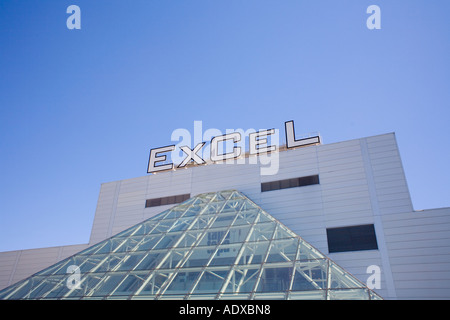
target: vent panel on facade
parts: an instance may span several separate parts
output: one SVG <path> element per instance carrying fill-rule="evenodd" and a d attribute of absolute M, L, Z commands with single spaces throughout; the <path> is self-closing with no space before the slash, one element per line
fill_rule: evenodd
<path fill-rule="evenodd" d="M 147 199 L 145 205 L 146 208 L 151 207 L 161 206 L 164 205 L 177 204 L 182 202 L 190 198 L 190 194 L 180 194 L 182 195 L 177 195 L 165 197 L 155 198 L 151 199 Z"/>
<path fill-rule="evenodd" d="M 301 187 L 311 185 L 319 184 L 319 176 L 317 175 L 310 175 L 312 176 L 308 176 L 288 179 L 274 181 L 261 183 L 261 192 L 263 192 L 283 189 L 290 188 Z"/>
<path fill-rule="evenodd" d="M 335 228 L 331 228 L 327 229 L 327 236 L 329 251 L 330 253 L 339 252 L 353 251 L 368 250 L 373 250 L 378 249 L 377 241 L 375 232 L 374 225 L 370 224 L 371 225 L 365 225 Z"/>

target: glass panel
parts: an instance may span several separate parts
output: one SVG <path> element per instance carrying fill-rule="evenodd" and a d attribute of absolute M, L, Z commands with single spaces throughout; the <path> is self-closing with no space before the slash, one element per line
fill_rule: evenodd
<path fill-rule="evenodd" d="M 323 259 L 324 260 L 313 260 L 297 262 L 295 264 L 294 277 L 292 287 L 292 291 L 298 291 L 320 289 L 325 289 L 327 286 L 327 268 L 328 264 L 327 260 Z"/>
<path fill-rule="evenodd" d="M 89 257 L 89 260 L 96 264 L 96 267 L 91 269 L 90 271 L 101 272 L 107 271 L 111 270 L 117 266 L 117 265 L 121 260 L 122 256 L 117 254 L 110 254 L 108 255 L 105 254 L 101 255 L 94 255 Z"/>
<path fill-rule="evenodd" d="M 262 263 L 267 251 L 269 243 L 268 241 L 264 242 L 260 242 L 248 243 L 244 244 L 244 250 L 237 264 L 241 265 L 252 264 L 258 264 Z"/>
<path fill-rule="evenodd" d="M 258 223 L 270 222 L 274 222 L 277 223 L 277 221 L 272 217 L 265 213 L 266 212 L 261 211 L 260 215 L 259 213 Z"/>
<path fill-rule="evenodd" d="M 169 230 L 170 232 L 174 232 L 186 230 L 192 222 L 194 220 L 191 218 L 181 218 L 179 219 L 173 223 Z"/>
<path fill-rule="evenodd" d="M 170 275 L 172 273 L 164 272 L 154 272 L 149 279 L 142 289 L 138 294 L 139 295 L 155 295 L 159 291 L 161 287 L 166 281 Z"/>
<path fill-rule="evenodd" d="M 293 300 L 325 300 L 326 298 L 326 291 L 324 290 L 315 290 L 313 291 L 306 291 L 290 292 L 288 299 Z"/>
<path fill-rule="evenodd" d="M 256 224 L 253 229 L 252 233 L 248 241 L 267 241 L 271 239 L 275 228 L 276 227 L 276 223 L 266 223 L 262 224 Z"/>
<path fill-rule="evenodd" d="M 157 225 L 155 227 L 151 232 L 152 235 L 157 234 L 166 233 L 176 220 L 160 220 L 160 223 Z"/>
<path fill-rule="evenodd" d="M 155 245 L 154 249 L 168 248 L 173 247 L 181 235 L 173 235 L 167 234 Z"/>
<path fill-rule="evenodd" d="M 215 220 L 215 215 L 202 215 L 195 221 L 191 228 L 191 230 L 205 229 L 214 218 Z"/>
<path fill-rule="evenodd" d="M 184 265 L 184 267 L 197 267 L 206 266 L 207 263 L 210 257 L 214 251 L 214 247 L 206 247 L 201 248 L 195 248 L 190 255 L 188 260 Z"/>
<path fill-rule="evenodd" d="M 329 290 L 328 293 L 330 299 L 333 300 L 368 300 L 369 298 L 368 290 L 363 288 L 359 289 L 343 289 Z"/>
<path fill-rule="evenodd" d="M 37 276 L 46 275 L 50 275 L 58 273 L 63 274 L 61 273 L 66 273 L 65 271 L 70 264 L 71 258 L 67 258 L 57 263 L 56 264 L 45 269 L 40 272 L 36 273 Z"/>
<path fill-rule="evenodd" d="M 229 271 L 215 271 L 212 269 L 207 269 L 203 274 L 193 293 L 195 294 L 202 293 L 218 293 L 222 286 L 225 278 Z"/>
<path fill-rule="evenodd" d="M 58 290 L 64 289 L 66 282 L 67 277 L 61 276 L 51 276 L 43 278 L 37 277 L 32 280 L 32 285 L 28 293 L 28 297 L 26 298 L 33 299 L 37 299 L 42 297 L 49 293 L 53 290 Z"/>
<path fill-rule="evenodd" d="M 21 281 L 12 286 L 6 288 L 1 291 L 0 292 L 0 299 L 20 299 L 25 297 L 25 296 L 29 291 L 31 287 L 32 280 L 31 279 L 28 279 Z"/>
<path fill-rule="evenodd" d="M 215 228 L 229 226 L 235 218 L 235 217 L 234 213 L 233 215 L 223 215 L 225 216 L 220 215 L 218 216 L 212 225 L 211 228 Z"/>
<path fill-rule="evenodd" d="M 243 268 L 236 267 L 233 271 L 230 279 L 225 290 L 226 293 L 235 293 L 252 292 L 254 287 L 258 272 L 259 272 L 259 265 L 254 268 L 242 267 Z"/>
<path fill-rule="evenodd" d="M 135 251 L 147 251 L 153 248 L 158 242 L 161 238 L 160 236 L 152 236 L 148 235 L 141 239 L 138 245 L 136 246 Z"/>
<path fill-rule="evenodd" d="M 227 230 L 219 230 L 215 229 L 218 231 L 213 230 L 209 231 L 206 233 L 207 241 L 207 245 L 210 246 L 215 246 L 219 244 L 219 243 L 224 243 L 226 244 L 229 239 L 230 235 L 225 231 Z M 225 239 L 222 238 L 226 237 L 225 238 Z"/>
<path fill-rule="evenodd" d="M 266 262 L 278 262 L 293 261 L 296 256 L 298 244 L 298 239 L 292 238 L 294 239 L 274 240 L 272 241 L 269 252 Z"/>
<path fill-rule="evenodd" d="M 239 243 L 237 244 L 223 245 L 219 247 L 210 263 L 210 266 L 230 266 L 235 263 L 236 257 L 242 245 Z"/>
<path fill-rule="evenodd" d="M 250 299 L 250 293 L 225 293 L 227 294 L 223 294 L 218 298 L 221 300 L 246 300 Z"/>
<path fill-rule="evenodd" d="M 245 226 L 234 226 L 230 228 L 229 232 L 229 236 L 227 240 L 228 243 L 243 243 L 246 238 L 250 230 L 251 226 L 247 225 Z"/>
<path fill-rule="evenodd" d="M 140 229 L 139 227 L 133 234 L 133 236 L 137 236 L 146 235 L 150 233 L 155 227 L 159 222 L 157 221 L 149 220 L 140 225 Z"/>
<path fill-rule="evenodd" d="M 79 287 L 74 289 L 70 290 L 68 294 L 63 297 L 76 297 L 87 296 L 89 292 L 93 292 L 93 290 L 102 279 L 104 275 L 104 273 L 97 273 L 95 274 L 90 274 L 82 275 L 80 280 L 81 280 Z"/>
<path fill-rule="evenodd" d="M 330 288 L 351 288 L 364 287 L 365 285 L 363 284 L 355 278 L 350 274 L 334 263 L 330 261 L 331 281 Z"/>
<path fill-rule="evenodd" d="M 51 291 L 45 294 L 45 298 L 55 298 L 63 296 L 69 292 L 70 290 L 69 286 L 68 286 L 67 282 L 70 281 L 69 277 L 65 276 L 57 277 L 52 276 L 53 280 L 57 283 L 52 289 Z M 47 281 L 49 280 L 44 280 Z"/>
<path fill-rule="evenodd" d="M 302 260 L 319 259 L 324 258 L 324 256 L 310 245 L 304 241 L 300 239 L 299 248 L 298 260 Z"/>
<path fill-rule="evenodd" d="M 196 216 L 201 212 L 202 208 L 202 207 L 198 205 L 194 205 L 194 206 L 187 207 L 185 212 L 183 216 L 184 217 L 191 217 Z"/>
<path fill-rule="evenodd" d="M 371 301 L 372 300 L 382 300 L 382 298 L 376 293 L 372 291 L 369 291 Z"/>
<path fill-rule="evenodd" d="M 108 245 L 108 244 L 110 240 L 109 239 L 101 242 L 80 252 L 79 255 L 85 255 L 97 253 L 102 247 Z"/>
<path fill-rule="evenodd" d="M 163 264 L 159 267 L 162 269 L 172 269 L 178 267 L 180 263 L 185 257 L 188 253 L 190 249 L 181 249 L 183 250 L 176 249 L 172 249 L 171 251 L 165 254 Z"/>
<path fill-rule="evenodd" d="M 167 253 L 168 252 L 152 252 L 145 255 L 144 256 L 137 264 L 134 268 L 134 270 L 151 270 L 157 267 L 157 266 L 161 261 Z"/>
<path fill-rule="evenodd" d="M 254 299 L 262 300 L 266 299 L 267 300 L 282 300 L 286 299 L 286 293 L 282 292 L 263 292 L 259 293 L 256 293 Z M 255 310 L 257 307 L 258 306 L 260 308 L 264 307 L 262 306 L 255 305 Z"/>
<path fill-rule="evenodd" d="M 95 245 L 42 271 L 26 280 L 0 291 L 0 297 L 18 299 L 60 299 L 125 299 L 129 298 L 166 299 L 215 299 L 248 299 L 304 299 L 326 298 L 339 299 L 375 299 L 380 297 L 366 288 L 364 284 L 328 259 L 302 239 L 241 194 L 235 191 L 227 191 L 200 195 L 120 233 L 116 236 Z M 71 278 L 67 267 L 77 265 L 80 271 L 80 287 L 69 289 L 67 281 Z M 167 198 L 168 203 L 174 199 Z"/>
<path fill-rule="evenodd" d="M 120 260 L 122 260 L 120 262 L 116 268 L 114 268 L 114 271 L 126 271 L 131 270 L 142 260 L 145 255 L 145 253 L 141 253 L 137 254 L 130 254 L 122 255 Z"/>
<path fill-rule="evenodd" d="M 129 276 L 128 274 L 113 293 L 113 295 L 117 295 L 126 296 L 133 294 L 142 284 L 144 280 L 145 279 L 141 276 L 137 274 L 130 274 Z"/>
<path fill-rule="evenodd" d="M 185 232 L 183 237 L 177 247 L 179 248 L 184 247 L 191 247 L 200 237 L 203 234 L 204 230 L 195 230 L 193 231 L 189 231 Z"/>
<path fill-rule="evenodd" d="M 283 292 L 289 289 L 290 281 L 290 276 L 292 272 L 292 267 L 286 267 L 282 268 L 281 267 L 277 268 L 264 268 L 262 272 L 261 277 L 259 281 L 258 287 L 256 291 L 259 292 Z"/>
<path fill-rule="evenodd" d="M 181 271 L 177 273 L 177 274 L 171 282 L 164 294 L 187 294 L 187 293 L 192 286 L 196 280 L 200 273 L 199 271 L 187 272 L 183 272 Z"/>
<path fill-rule="evenodd" d="M 124 278 L 125 274 L 123 273 L 108 273 L 101 277 L 102 278 L 101 282 L 91 290 L 88 292 L 87 296 L 105 296 L 110 295 L 119 284 Z"/>
<path fill-rule="evenodd" d="M 235 223 L 234 221 L 233 226 L 242 225 L 248 225 L 253 224 L 253 223 L 258 215 L 259 215 L 259 210 L 254 208 L 249 210 L 244 210 L 240 212 L 236 218 Z"/>
<path fill-rule="evenodd" d="M 182 216 L 189 207 L 187 206 L 178 206 L 168 210 L 168 211 L 167 215 L 164 217 L 164 221 L 165 220 L 177 219 Z"/>

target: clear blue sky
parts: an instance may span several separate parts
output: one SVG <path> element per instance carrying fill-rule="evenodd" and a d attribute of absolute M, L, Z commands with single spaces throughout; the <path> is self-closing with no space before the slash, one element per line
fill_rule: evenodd
<path fill-rule="evenodd" d="M 395 131 L 415 210 L 450 206 L 450 152 L 450 34 L 450 1 L 402 0 L 391 1 L 373 0 L 294 0 L 156 0 L 36 1 L 0 0 L 0 251 L 88 243 L 101 183 L 146 175 L 149 149 L 170 144 L 171 132 L 178 128 L 192 129 L 194 120 L 203 120 L 203 128 L 257 128 L 283 128 L 284 121 L 294 120 L 297 133 L 320 132 L 325 144 Z M 66 28 L 67 6 L 75 4 L 81 8 L 81 30 L 70 30 Z M 368 30 L 366 8 L 373 3 L 381 7 L 381 30 Z"/>

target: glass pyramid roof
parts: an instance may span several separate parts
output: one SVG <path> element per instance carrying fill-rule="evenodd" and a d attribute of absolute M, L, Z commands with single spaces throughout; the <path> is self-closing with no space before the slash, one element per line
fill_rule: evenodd
<path fill-rule="evenodd" d="M 263 210 L 239 191 L 231 190 L 214 193 L 201 194 L 55 264 L 1 291 L 0 299 L 301 299 L 381 299 L 378 295 Z"/>

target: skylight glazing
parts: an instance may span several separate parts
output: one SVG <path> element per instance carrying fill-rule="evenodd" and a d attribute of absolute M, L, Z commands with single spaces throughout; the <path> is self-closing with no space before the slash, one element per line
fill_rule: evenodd
<path fill-rule="evenodd" d="M 267 213 L 241 193 L 233 190 L 214 193 L 207 193 L 196 196 L 116 235 L 55 264 L 28 278 L 0 291 L 0 299 L 381 299 L 378 295 Z"/>

